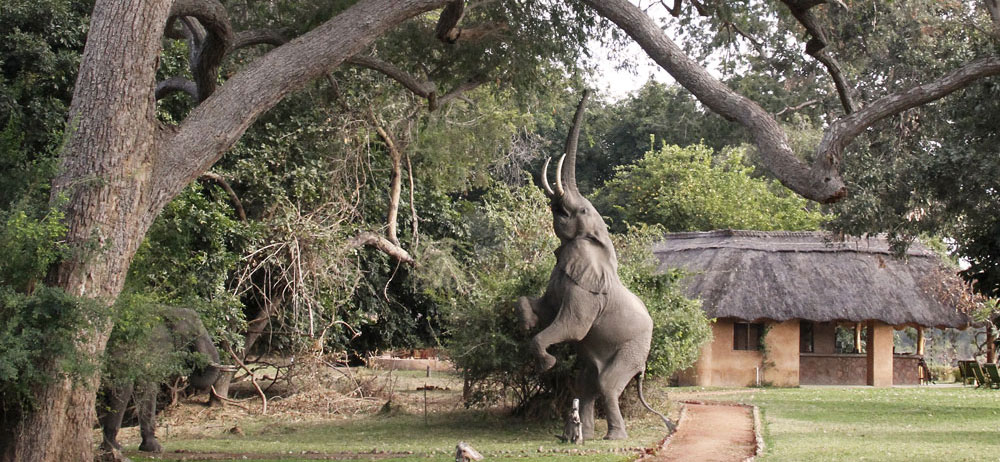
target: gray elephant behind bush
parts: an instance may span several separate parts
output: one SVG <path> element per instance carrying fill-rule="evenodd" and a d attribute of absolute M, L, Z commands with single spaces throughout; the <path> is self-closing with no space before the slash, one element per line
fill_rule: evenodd
<path fill-rule="evenodd" d="M 157 396 L 163 383 L 173 376 L 186 375 L 188 387 L 198 391 L 208 391 L 220 375 L 220 357 L 211 337 L 195 311 L 185 308 L 158 306 L 135 324 L 144 324 L 139 328 L 133 328 L 139 335 L 133 333 L 113 335 L 108 347 L 105 383 L 101 384 L 105 403 L 99 404 L 103 434 L 102 449 L 122 449 L 116 438 L 128 404 L 134 401 L 142 439 L 139 450 L 150 452 L 161 452 L 162 448 L 155 435 L 155 425 Z"/>
<path fill-rule="evenodd" d="M 625 439 L 627 435 L 619 404 L 619 397 L 630 381 L 639 374 L 639 397 L 645 407 L 655 413 L 642 396 L 641 376 L 644 372 L 652 338 L 653 322 L 643 302 L 619 280 L 617 258 L 606 224 L 594 207 L 578 190 L 575 175 L 577 142 L 587 96 L 586 92 L 578 107 L 566 145 L 566 154 L 557 162 L 555 190 L 550 185 L 546 177 L 549 161 L 544 162 L 541 184 L 551 201 L 554 231 L 562 244 L 555 250 L 557 261 L 544 294 L 540 297 L 519 297 L 517 309 L 524 329 L 542 328 L 531 340 L 531 348 L 540 371 L 551 369 L 557 360 L 546 350 L 552 345 L 569 341 L 575 345 L 582 368 L 576 380 L 576 387 L 580 395 L 580 413 L 583 437 L 589 439 L 594 437 L 594 406 L 598 397 L 602 397 L 608 424 L 606 439 Z M 674 424 L 661 415 L 670 432 Z"/>

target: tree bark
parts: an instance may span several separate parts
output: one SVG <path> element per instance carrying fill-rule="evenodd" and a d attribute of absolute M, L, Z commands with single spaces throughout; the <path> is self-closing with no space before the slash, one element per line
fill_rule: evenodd
<path fill-rule="evenodd" d="M 388 29 L 414 16 L 445 4 L 447 0 L 363 0 L 311 31 L 257 59 L 198 105 L 178 128 L 161 126 L 155 118 L 155 76 L 164 30 L 173 2 L 97 0 L 74 92 L 59 176 L 53 182 L 53 204 L 61 196 L 69 198 L 66 206 L 67 242 L 77 252 L 53 268 L 47 282 L 74 295 L 112 303 L 121 291 L 129 265 L 150 224 L 171 199 L 218 160 L 223 153 L 238 140 L 254 120 L 289 94 L 363 49 Z M 52 358 L 47 370 L 53 381 L 35 390 L 36 407 L 10 430 L 13 434 L 0 459 L 11 461 L 88 461 L 93 459 L 92 435 L 98 375 L 93 373 L 75 381 L 62 377 L 56 366 L 62 358 Z M 84 326 L 80 328 L 77 350 L 86 358 L 101 357 L 111 328 L 111 322 Z"/>
<path fill-rule="evenodd" d="M 69 139 L 61 164 L 61 172 L 53 184 L 53 198 L 66 195 L 67 242 L 80 253 L 62 262 L 51 271 L 48 284 L 59 287 L 74 295 L 111 303 L 121 290 L 130 261 L 156 213 L 150 213 L 152 160 L 157 144 L 153 85 L 163 29 L 169 3 L 136 0 L 123 2 L 100 0 L 95 7 L 69 114 Z M 2 456 L 9 461 L 92 461 L 93 429 L 98 373 L 91 373 L 74 382 L 58 373 L 59 358 L 53 358 L 45 368 L 54 381 L 37 388 L 34 394 L 37 407 L 17 424 L 11 444 Z M 98 360 L 103 352 L 111 326 L 107 324 L 82 326 L 76 348 L 83 358 Z M 122 78 L 121 70 L 128 71 L 128 78 Z"/>

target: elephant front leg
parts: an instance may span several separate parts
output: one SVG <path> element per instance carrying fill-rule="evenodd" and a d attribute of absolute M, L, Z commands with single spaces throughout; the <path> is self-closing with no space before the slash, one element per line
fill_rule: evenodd
<path fill-rule="evenodd" d="M 518 298 L 517 307 L 516 307 L 518 316 L 521 322 L 521 328 L 526 331 L 533 329 L 538 323 L 539 319 L 536 312 L 535 307 L 539 302 L 538 298 L 522 296 Z"/>
<path fill-rule="evenodd" d="M 120 429 L 124 414 L 128 403 L 132 396 L 133 390 L 133 383 L 128 384 L 108 387 L 106 390 L 108 400 L 106 412 L 101 419 L 103 437 L 101 448 L 107 450 L 115 449 L 120 450 L 121 446 L 117 440 L 117 435 Z"/>
<path fill-rule="evenodd" d="M 162 447 L 155 436 L 156 414 L 156 397 L 158 389 L 157 384 L 143 384 L 140 388 L 139 393 L 135 401 L 139 422 L 142 441 L 139 447 L 140 451 L 159 453 L 163 451 Z"/>
<path fill-rule="evenodd" d="M 573 287 L 565 293 L 552 322 L 534 337 L 531 344 L 532 352 L 535 355 L 539 371 L 545 371 L 551 368 L 556 362 L 556 358 L 547 352 L 548 347 L 555 344 L 571 341 L 580 341 L 588 334 L 599 311 L 598 300 L 590 293 L 578 287 Z"/>

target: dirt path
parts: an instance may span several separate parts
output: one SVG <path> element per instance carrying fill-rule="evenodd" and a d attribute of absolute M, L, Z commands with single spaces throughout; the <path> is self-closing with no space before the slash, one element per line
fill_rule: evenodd
<path fill-rule="evenodd" d="M 716 404 L 686 404 L 686 414 L 677 432 L 663 451 L 648 460 L 656 462 L 679 461 L 722 462 L 741 462 L 753 455 L 756 447 L 752 412 L 748 407 Z"/>

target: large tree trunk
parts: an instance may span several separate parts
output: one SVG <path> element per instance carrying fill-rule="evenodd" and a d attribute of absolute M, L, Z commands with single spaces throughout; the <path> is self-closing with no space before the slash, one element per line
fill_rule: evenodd
<path fill-rule="evenodd" d="M 130 261 L 155 214 L 151 208 L 149 191 L 152 153 L 156 151 L 154 102 L 150 90 L 154 80 L 162 32 L 169 3 L 133 1 L 129 2 L 99 2 L 95 8 L 70 111 L 69 136 L 60 174 L 54 182 L 53 197 L 64 195 L 69 199 L 66 209 L 68 232 L 67 241 L 78 254 L 54 268 L 48 282 L 74 295 L 111 303 L 121 290 Z M 95 418 L 95 394 L 99 380 L 96 372 L 75 383 L 62 377 L 37 389 L 34 395 L 37 407 L 17 425 L 12 443 L 4 455 L 8 461 L 79 461 L 92 459 L 93 425 Z M 88 326 L 82 330 L 77 347 L 84 357 L 96 359 L 102 355 L 110 329 L 110 322 L 100 326 Z M 60 377 L 57 369 L 58 357 L 46 366 L 52 377 Z"/>
<path fill-rule="evenodd" d="M 163 33 L 172 2 L 137 0 L 97 0 L 71 106 L 61 173 L 54 182 L 53 197 L 68 196 L 66 215 L 69 232 L 66 240 L 77 253 L 53 269 L 48 283 L 75 295 L 113 304 L 123 286 L 128 267 L 149 226 L 166 203 L 214 163 L 260 115 L 287 95 L 366 47 L 388 29 L 413 16 L 445 4 L 446 0 L 363 0 L 312 31 L 258 59 L 199 104 L 179 127 L 162 127 L 155 118 L 155 76 Z M 61 376 L 56 366 L 61 358 L 53 358 L 47 368 L 53 381 L 35 391 L 37 407 L 17 424 L 0 458 L 6 461 L 84 461 L 93 460 L 92 442 L 98 374 L 93 374 L 74 382 Z M 86 358 L 100 358 L 112 326 L 107 324 L 82 327 L 77 348 Z M 196 7 L 214 8 L 219 4 L 208 0 L 189 2 Z"/>

